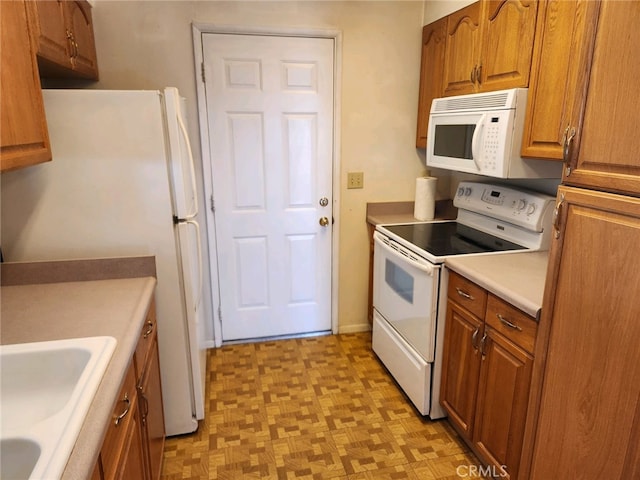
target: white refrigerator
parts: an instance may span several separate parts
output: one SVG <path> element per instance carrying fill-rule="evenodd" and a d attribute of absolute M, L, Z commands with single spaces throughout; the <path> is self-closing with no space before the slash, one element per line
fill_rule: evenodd
<path fill-rule="evenodd" d="M 44 100 L 53 158 L 51 162 L 2 175 L 2 230 L 1 247 L 6 261 L 20 261 L 148 255 L 156 256 L 157 282 L 156 298 L 161 377 L 167 435 L 188 433 L 197 430 L 197 420 L 204 418 L 204 389 L 206 356 L 202 302 L 203 268 L 198 222 L 198 205 L 193 161 L 183 115 L 184 101 L 174 87 L 161 91 L 43 90 Z"/>

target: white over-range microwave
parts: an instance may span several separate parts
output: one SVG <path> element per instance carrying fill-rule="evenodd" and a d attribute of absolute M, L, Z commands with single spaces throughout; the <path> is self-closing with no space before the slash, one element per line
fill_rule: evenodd
<path fill-rule="evenodd" d="M 524 125 L 528 88 L 516 88 L 507 90 L 439 98 L 432 102 L 429 120 L 426 157 L 427 166 L 499 178 L 555 178 L 560 179 L 562 166 L 560 162 L 546 160 L 522 158 L 520 154 Z"/>

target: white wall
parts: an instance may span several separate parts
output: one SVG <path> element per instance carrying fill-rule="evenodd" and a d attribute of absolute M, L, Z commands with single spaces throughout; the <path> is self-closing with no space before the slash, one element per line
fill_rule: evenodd
<path fill-rule="evenodd" d="M 423 22 L 425 25 L 430 23 L 458 10 L 478 0 L 424 0 L 424 11 Z"/>
<path fill-rule="evenodd" d="M 197 109 L 191 30 L 191 22 L 231 25 L 301 27 L 340 29 L 343 33 L 341 132 L 341 181 L 339 187 L 341 206 L 337 219 L 340 223 L 339 261 L 340 265 L 339 327 L 342 332 L 367 328 L 368 242 L 365 218 L 366 202 L 413 200 L 416 178 L 425 172 L 423 160 L 415 147 L 415 134 L 419 76 L 421 28 L 423 24 L 423 3 L 419 1 L 287 1 L 283 2 L 205 1 L 98 1 L 93 11 L 100 76 L 95 88 L 157 89 L 167 85 L 176 86 L 187 99 L 191 138 L 198 139 Z M 364 171 L 364 190 L 346 190 L 347 171 Z"/>

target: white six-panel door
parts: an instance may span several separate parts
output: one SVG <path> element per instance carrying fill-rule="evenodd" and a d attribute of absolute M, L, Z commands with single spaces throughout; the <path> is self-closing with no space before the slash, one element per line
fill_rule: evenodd
<path fill-rule="evenodd" d="M 324 331 L 331 329 L 333 95 L 334 39 L 223 34 L 204 34 L 202 39 L 206 79 L 205 83 L 213 194 L 215 207 L 215 243 L 210 250 L 217 253 L 218 276 L 223 341 Z M 328 223 L 320 225 L 324 216 Z"/>

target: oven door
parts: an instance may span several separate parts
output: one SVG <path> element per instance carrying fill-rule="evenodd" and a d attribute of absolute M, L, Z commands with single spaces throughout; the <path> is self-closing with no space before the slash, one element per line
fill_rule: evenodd
<path fill-rule="evenodd" d="M 375 231 L 373 306 L 403 339 L 427 362 L 431 363 L 434 359 L 438 290 L 441 266 L 432 264 L 379 233 Z"/>

